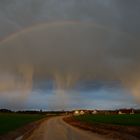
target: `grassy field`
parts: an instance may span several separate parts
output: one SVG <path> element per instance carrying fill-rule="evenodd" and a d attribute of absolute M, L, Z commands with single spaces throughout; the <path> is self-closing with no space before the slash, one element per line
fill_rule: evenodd
<path fill-rule="evenodd" d="M 74 119 L 84 122 L 93 123 L 104 123 L 111 124 L 120 125 L 135 126 L 140 126 L 140 114 L 126 115 L 128 114 L 116 115 L 102 115 L 96 114 L 98 115 L 88 115 L 74 116 Z"/>
<path fill-rule="evenodd" d="M 8 113 L 0 113 L 0 135 L 5 134 L 8 132 L 12 131 L 25 125 L 29 123 L 40 119 L 44 117 L 43 115 L 35 114 L 24 114 Z"/>

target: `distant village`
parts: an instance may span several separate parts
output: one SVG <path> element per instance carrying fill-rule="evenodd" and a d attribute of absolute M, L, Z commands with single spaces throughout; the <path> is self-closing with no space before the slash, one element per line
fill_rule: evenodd
<path fill-rule="evenodd" d="M 95 115 L 96 114 L 103 114 L 107 115 L 112 114 L 120 114 L 118 115 L 123 114 L 131 114 L 140 113 L 140 110 L 130 109 L 120 109 L 116 110 L 75 110 L 73 111 L 73 115 L 78 115 L 91 114 Z"/>
<path fill-rule="evenodd" d="M 68 115 L 72 115 L 76 116 L 80 115 L 93 114 L 93 115 L 100 114 L 109 115 L 113 114 L 111 115 L 115 114 L 113 115 L 118 114 L 118 115 L 125 114 L 140 114 L 140 109 L 132 109 L 134 108 L 127 109 L 123 108 L 125 109 L 111 110 L 95 110 L 97 109 L 93 110 L 77 109 L 70 111 L 63 111 L 65 110 L 57 111 L 50 111 L 36 110 L 38 111 L 34 110 L 14 111 L 13 111 L 6 109 L 0 109 L 0 113 L 17 113 L 32 114 L 43 114 L 50 115 L 55 114 Z"/>

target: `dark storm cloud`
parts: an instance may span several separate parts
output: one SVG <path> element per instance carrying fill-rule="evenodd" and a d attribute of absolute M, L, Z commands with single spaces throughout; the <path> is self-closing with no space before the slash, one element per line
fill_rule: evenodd
<path fill-rule="evenodd" d="M 132 0 L 134 1 L 130 0 L 115 0 L 114 4 L 118 10 L 118 11 L 120 14 L 120 25 L 121 29 L 127 32 L 129 31 L 136 34 L 140 37 L 140 26 L 139 28 L 140 22 L 140 7 L 139 9 L 140 5 L 140 1 L 138 0 Z"/>
<path fill-rule="evenodd" d="M 140 7 L 139 9 L 140 4 L 139 0 L 122 0 L 124 1 L 118 0 L 69 0 L 38 0 L 11 0 L 13 1 L 7 0 L 1 0 L 0 3 L 0 36 L 3 37 L 24 28 L 42 22 L 60 21 L 65 20 L 76 20 L 89 22 L 87 21 L 93 21 L 99 24 L 113 28 L 117 30 L 122 30 L 128 32 L 133 33 L 133 35 L 139 35 L 140 37 L 140 31 L 139 27 L 140 21 L 139 15 L 140 11 Z"/>

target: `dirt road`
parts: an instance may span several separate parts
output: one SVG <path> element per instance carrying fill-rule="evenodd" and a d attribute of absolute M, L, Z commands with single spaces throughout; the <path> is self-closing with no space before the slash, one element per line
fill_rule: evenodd
<path fill-rule="evenodd" d="M 32 134 L 33 135 L 31 135 L 25 140 L 106 140 L 106 139 L 99 135 L 95 134 L 94 133 L 82 130 L 79 129 L 71 126 L 63 121 L 62 118 L 63 117 L 55 117 L 53 118 L 52 118 L 48 120 L 43 122 Z"/>

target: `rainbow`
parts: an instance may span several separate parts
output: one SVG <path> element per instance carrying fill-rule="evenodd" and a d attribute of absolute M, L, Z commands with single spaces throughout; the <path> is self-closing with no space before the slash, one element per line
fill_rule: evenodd
<path fill-rule="evenodd" d="M 56 21 L 58 22 L 52 21 L 44 23 L 37 23 L 27 27 L 20 29 L 17 31 L 12 33 L 5 37 L 0 40 L 0 44 L 1 44 L 10 40 L 11 40 L 21 34 L 23 34 L 31 31 L 35 29 L 40 29 L 46 27 L 50 28 L 53 27 L 58 26 L 71 25 L 75 25 L 79 24 L 79 25 L 83 24 L 81 25 L 93 26 L 97 28 L 99 28 L 107 31 L 114 32 L 121 34 L 122 34 L 131 38 L 136 39 L 133 36 L 125 32 L 120 31 L 113 29 L 112 28 L 103 26 L 98 24 L 94 22 L 78 21 L 74 20 L 76 21 Z"/>

